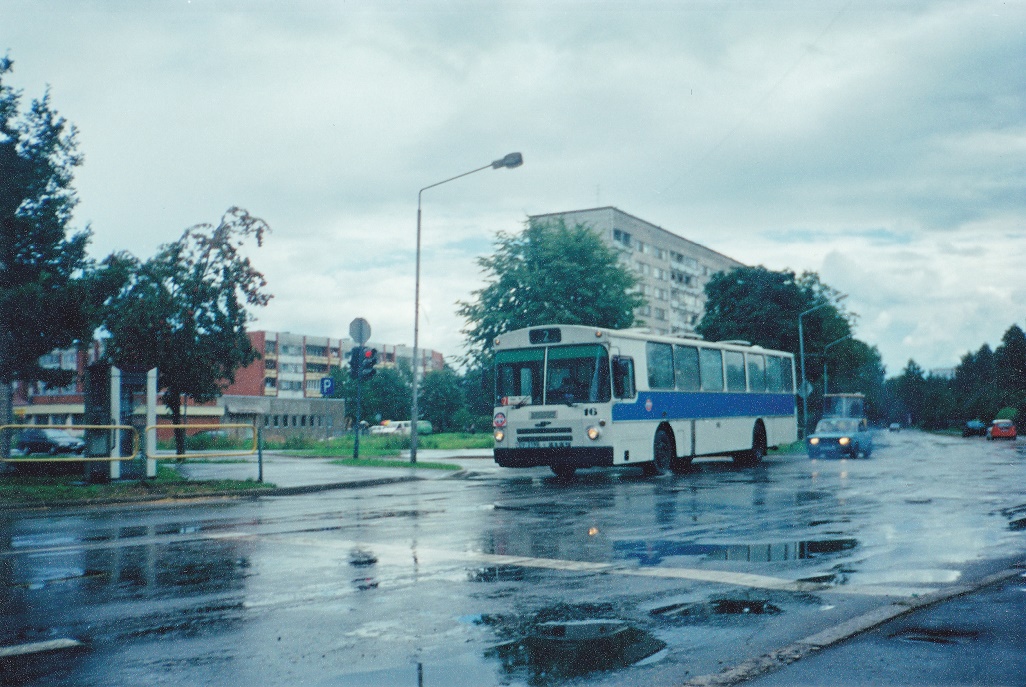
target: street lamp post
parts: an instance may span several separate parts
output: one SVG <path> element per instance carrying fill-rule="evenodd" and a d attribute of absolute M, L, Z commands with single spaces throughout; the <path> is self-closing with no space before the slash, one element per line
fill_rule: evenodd
<path fill-rule="evenodd" d="M 823 377 L 824 381 L 824 396 L 826 396 L 828 392 L 828 377 L 827 354 L 830 347 L 841 342 L 851 338 L 851 334 L 847 335 L 827 344 L 824 348 L 824 358 L 823 363 L 824 369 L 824 373 Z"/>
<path fill-rule="evenodd" d="M 420 283 L 422 196 L 424 191 L 486 169 L 515 168 L 523 164 L 522 153 L 516 152 L 508 154 L 502 158 L 484 166 L 427 186 L 421 189 L 418 193 L 416 244 L 415 289 L 414 335 L 413 350 L 413 382 L 411 412 L 411 451 L 410 455 L 411 463 L 416 463 L 418 440 L 418 430 L 417 425 L 418 419 L 419 373 L 420 366 L 419 353 L 419 305 Z"/>
<path fill-rule="evenodd" d="M 801 382 L 801 391 L 803 411 L 801 438 L 805 437 L 807 425 L 807 402 L 805 364 L 804 342 L 802 318 L 814 311 L 831 304 L 831 301 L 824 301 L 801 313 L 798 319 L 799 347 Z M 834 302 L 838 302 L 846 298 L 848 294 L 843 294 L 834 299 Z"/>

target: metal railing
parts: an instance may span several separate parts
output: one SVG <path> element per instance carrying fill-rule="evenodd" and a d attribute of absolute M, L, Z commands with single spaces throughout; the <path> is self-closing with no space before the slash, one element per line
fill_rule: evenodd
<path fill-rule="evenodd" d="M 126 461 L 135 459 L 139 455 L 140 441 L 138 430 L 134 427 L 127 425 L 68 425 L 46 424 L 12 424 L 8 425 L 0 425 L 0 433 L 12 430 L 41 429 L 58 429 L 66 431 L 92 430 L 125 431 L 131 432 L 132 440 L 132 450 L 130 455 L 124 456 L 107 455 L 103 456 L 89 456 L 74 454 L 50 454 L 38 457 L 30 456 L 14 456 L 5 459 L 0 455 L 0 462 L 16 463 L 106 461 Z M 109 444 L 113 447 L 115 443 L 112 438 Z"/>

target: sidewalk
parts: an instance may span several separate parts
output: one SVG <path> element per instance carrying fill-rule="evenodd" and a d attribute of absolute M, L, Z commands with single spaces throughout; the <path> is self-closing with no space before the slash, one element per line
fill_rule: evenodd
<path fill-rule="evenodd" d="M 765 687 L 884 685 L 944 686 L 979 685 L 1026 685 L 1026 568 L 1020 563 L 968 584 L 953 587 L 913 603 L 915 610 L 903 613 L 909 602 L 886 605 L 829 630 L 713 675 L 702 676 L 684 684 L 693 686 L 734 685 Z"/>
<path fill-rule="evenodd" d="M 462 466 L 460 471 L 434 469 L 353 467 L 332 464 L 340 458 L 293 457 L 264 451 L 262 471 L 263 482 L 276 485 L 278 494 L 315 491 L 411 481 L 453 478 L 471 465 L 494 465 L 490 450 L 447 451 L 420 450 L 417 459 L 426 462 L 443 462 Z M 191 480 L 258 480 L 261 471 L 256 456 L 244 456 L 226 461 L 214 458 L 209 461 L 198 459 L 186 461 L 178 467 L 181 474 Z M 408 451 L 399 459 L 408 460 Z"/>

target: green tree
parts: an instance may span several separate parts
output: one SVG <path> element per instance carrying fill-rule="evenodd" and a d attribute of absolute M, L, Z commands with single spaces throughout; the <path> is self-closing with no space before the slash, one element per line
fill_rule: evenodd
<path fill-rule="evenodd" d="M 911 358 L 900 376 L 887 381 L 890 399 L 889 417 L 896 417 L 908 424 L 917 426 L 922 424 L 926 409 L 927 389 L 927 381 L 923 369 Z"/>
<path fill-rule="evenodd" d="M 110 270 L 98 270 L 85 253 L 91 234 L 88 228 L 69 235 L 71 216 L 78 199 L 72 185 L 74 168 L 80 165 L 83 157 L 77 152 L 76 129 L 53 110 L 48 93 L 33 102 L 26 113 L 20 110 L 21 93 L 4 84 L 4 77 L 12 71 L 12 60 L 0 57 L 0 424 L 12 423 L 12 384 L 40 381 L 56 387 L 70 383 L 73 372 L 41 368 L 39 358 L 52 350 L 90 341 L 99 319 L 99 306 L 116 284 L 119 273 L 115 260 L 108 263 Z M 0 454 L 6 455 L 10 439 L 5 432 L 0 439 Z"/>
<path fill-rule="evenodd" d="M 813 409 L 822 406 L 824 353 L 828 344 L 834 344 L 827 353 L 826 365 L 831 392 L 859 392 L 866 395 L 871 417 L 878 415 L 883 406 L 885 370 L 878 350 L 852 337 L 852 316 L 836 304 L 840 293 L 823 283 L 815 273 L 806 272 L 799 276 L 789 270 L 773 271 L 761 266 L 746 266 L 713 275 L 705 288 L 707 300 L 703 317 L 695 329 L 706 339 L 712 341 L 741 339 L 766 348 L 793 352 L 799 365 L 798 321 L 800 314 L 822 303 L 830 303 L 809 313 L 802 320 L 806 357 L 805 376 L 815 389 L 809 399 L 810 417 Z"/>
<path fill-rule="evenodd" d="M 447 366 L 443 369 L 431 371 L 425 374 L 421 380 L 420 397 L 420 406 L 424 419 L 429 421 L 436 432 L 456 431 L 463 428 L 456 423 L 456 415 L 464 406 L 464 400 L 459 377 L 452 369 Z"/>
<path fill-rule="evenodd" d="M 486 274 L 487 285 L 473 293 L 474 301 L 460 303 L 458 312 L 468 323 L 463 331 L 469 353 L 467 359 L 471 364 L 488 366 L 492 342 L 500 334 L 523 327 L 545 324 L 578 324 L 614 328 L 625 328 L 634 325 L 634 311 L 645 302 L 636 289 L 638 281 L 633 273 L 618 262 L 617 253 L 584 224 L 569 227 L 561 220 L 557 222 L 529 222 L 521 234 L 498 234 L 494 254 L 477 260 Z"/>
<path fill-rule="evenodd" d="M 1001 344 L 995 350 L 996 381 L 998 388 L 1001 392 L 1001 406 L 1012 407 L 1021 410 L 1026 409 L 1026 333 L 1017 325 L 1012 325 L 1003 335 Z"/>
<path fill-rule="evenodd" d="M 1000 406 L 1001 393 L 996 382 L 996 365 L 994 351 L 986 343 L 975 353 L 968 353 L 962 357 L 956 369 L 952 387 L 961 420 L 979 419 L 988 420 L 992 418 Z"/>
<path fill-rule="evenodd" d="M 162 247 L 154 257 L 142 263 L 126 253 L 119 258 L 131 264 L 131 278 L 108 303 L 105 325 L 110 335 L 106 353 L 111 362 L 122 369 L 140 371 L 157 367 L 162 402 L 168 407 L 175 425 L 181 424 L 183 395 L 201 404 L 216 399 L 234 380 L 235 371 L 259 358 L 245 331 L 251 316 L 246 306 L 264 306 L 272 296 L 264 292 L 265 280 L 242 251 L 247 240 L 254 239 L 259 247 L 269 229 L 265 222 L 234 206 L 227 211 L 217 226 L 203 224 L 188 228 L 178 240 Z M 177 453 L 185 452 L 185 430 L 176 430 Z"/>
<path fill-rule="evenodd" d="M 695 330 L 706 339 L 712 341 L 742 339 L 767 348 L 797 352 L 798 348 L 798 318 L 801 313 L 823 302 L 832 303 L 810 313 L 802 319 L 807 353 L 811 351 L 821 352 L 826 344 L 851 334 L 849 316 L 833 303 L 839 295 L 837 291 L 823 284 L 815 273 L 807 272 L 798 277 L 791 270 L 773 271 L 761 266 L 749 267 L 745 266 L 713 275 L 705 288 L 707 300 L 704 315 Z"/>

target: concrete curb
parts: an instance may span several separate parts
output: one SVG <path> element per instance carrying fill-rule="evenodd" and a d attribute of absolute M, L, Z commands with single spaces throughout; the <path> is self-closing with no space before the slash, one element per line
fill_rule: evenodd
<path fill-rule="evenodd" d="M 0 512 L 34 511 L 55 508 L 90 507 L 123 505 L 170 504 L 180 505 L 210 499 L 238 499 L 271 496 L 283 496 L 298 495 L 333 490 L 369 487 L 425 480 L 425 478 L 412 475 L 352 480 L 342 482 L 297 486 L 216 491 L 192 494 L 140 496 L 113 498 L 42 502 L 30 504 L 0 504 Z M 461 470 L 440 479 L 450 479 L 458 477 L 466 471 Z"/>
<path fill-rule="evenodd" d="M 833 627 L 734 666 L 717 673 L 696 677 L 684 683 L 684 687 L 725 687 L 739 684 L 784 667 L 809 655 L 882 625 L 894 619 L 921 609 L 971 593 L 1023 574 L 1023 564 L 1017 564 L 1011 568 L 984 577 L 973 583 L 953 586 L 930 594 L 888 604 L 841 623 Z"/>

